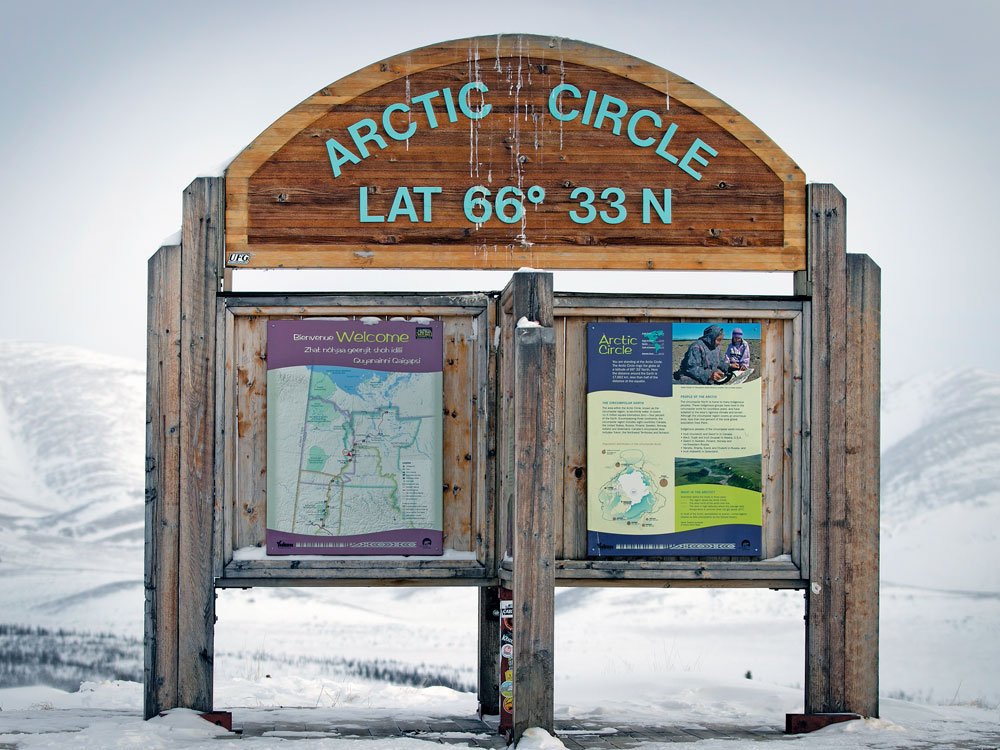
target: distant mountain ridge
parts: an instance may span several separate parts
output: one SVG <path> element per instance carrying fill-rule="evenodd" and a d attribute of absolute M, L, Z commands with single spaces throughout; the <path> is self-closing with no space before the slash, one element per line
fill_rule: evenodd
<path fill-rule="evenodd" d="M 145 374 L 143 364 L 79 349 L 0 340 L 0 520 L 22 530 L 92 541 L 141 544 L 143 539 L 144 505 L 144 422 Z"/>
<path fill-rule="evenodd" d="M 0 341 L 0 574 L 13 584 L 0 597 L 0 605 L 42 613 L 64 607 L 85 612 L 88 601 L 121 602 L 120 609 L 142 605 L 130 588 L 141 586 L 144 501 L 144 420 L 145 376 L 143 364 L 78 349 Z M 882 580 L 920 587 L 988 592 L 1000 591 L 1000 375 L 977 369 L 889 384 L 883 388 L 882 531 Z"/>
<path fill-rule="evenodd" d="M 916 514 L 951 505 L 996 505 L 1000 496 L 1000 374 L 978 369 L 971 369 L 883 387 L 883 440 L 881 476 L 883 524 L 892 527 L 910 520 Z"/>

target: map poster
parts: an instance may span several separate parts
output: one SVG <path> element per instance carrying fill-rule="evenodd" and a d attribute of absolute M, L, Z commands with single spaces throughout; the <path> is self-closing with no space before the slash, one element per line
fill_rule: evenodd
<path fill-rule="evenodd" d="M 760 323 L 665 323 L 652 321 L 641 323 L 588 323 L 587 369 L 588 551 L 589 556 L 757 556 L 761 555 L 762 483 L 760 353 Z"/>
<path fill-rule="evenodd" d="M 383 321 L 375 317 L 356 320 L 303 319 L 269 321 L 267 335 L 267 553 L 273 555 L 306 554 L 345 555 L 442 555 L 442 475 L 443 329 L 440 321 Z"/>

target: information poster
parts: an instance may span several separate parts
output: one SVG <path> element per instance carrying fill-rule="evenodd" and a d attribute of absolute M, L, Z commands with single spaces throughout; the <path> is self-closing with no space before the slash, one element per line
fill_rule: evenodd
<path fill-rule="evenodd" d="M 588 428 L 588 551 L 590 556 L 759 556 L 761 552 L 762 485 L 760 351 L 760 323 L 708 323 L 592 323 L 588 325 Z"/>
<path fill-rule="evenodd" d="M 304 554 L 353 555 L 442 555 L 442 387 L 443 337 L 441 321 L 382 321 L 376 318 L 343 321 L 318 319 L 269 321 L 267 336 L 267 553 L 273 555 Z"/>

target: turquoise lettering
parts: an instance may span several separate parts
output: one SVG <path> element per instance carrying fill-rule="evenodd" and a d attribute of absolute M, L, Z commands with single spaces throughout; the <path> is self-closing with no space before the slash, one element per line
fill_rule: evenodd
<path fill-rule="evenodd" d="M 475 120 L 480 120 L 487 116 L 492 110 L 492 105 L 485 102 L 478 112 L 473 110 L 469 103 L 469 93 L 474 90 L 484 93 L 488 92 L 488 87 L 482 82 L 475 81 L 467 83 L 460 89 L 459 96 L 459 105 L 463 114 L 470 119 Z"/>
<path fill-rule="evenodd" d="M 429 223 L 432 221 L 432 195 L 442 193 L 442 187 L 427 186 L 423 187 L 418 186 L 413 188 L 414 192 L 422 196 L 423 202 L 422 207 L 423 221 Z"/>
<path fill-rule="evenodd" d="M 409 106 L 403 103 L 395 103 L 388 106 L 384 111 L 382 117 L 382 122 L 383 130 L 393 139 L 399 141 L 404 141 L 413 136 L 417 128 L 416 122 L 410 122 L 406 130 L 402 132 L 396 131 L 391 122 L 391 115 L 395 112 L 410 112 Z"/>
<path fill-rule="evenodd" d="M 336 140 L 332 138 L 326 142 L 327 148 L 331 165 L 335 178 L 339 177 L 341 173 L 340 167 L 348 163 L 359 164 L 361 160 L 354 154 Z"/>
<path fill-rule="evenodd" d="M 618 224 L 624 221 L 627 215 L 627 210 L 624 204 L 625 198 L 625 193 L 621 188 L 615 187 L 607 187 L 601 194 L 601 199 L 609 202 L 609 207 L 616 209 L 616 215 L 611 215 L 607 210 L 602 210 L 598 213 L 601 219 L 605 224 L 614 225 Z"/>
<path fill-rule="evenodd" d="M 631 142 L 637 146 L 642 147 L 649 147 L 655 142 L 655 138 L 651 136 L 646 138 L 639 138 L 636 132 L 636 126 L 639 120 L 646 118 L 650 119 L 656 128 L 662 127 L 662 120 L 656 112 L 646 109 L 642 109 L 635 112 L 628 121 L 627 130 L 627 134 Z"/>
<path fill-rule="evenodd" d="M 613 121 L 612 132 L 616 135 L 621 135 L 622 120 L 624 116 L 628 111 L 628 106 L 626 102 L 618 98 L 605 94 L 602 99 L 594 119 L 593 128 L 600 129 L 605 119 L 609 119 Z M 616 111 L 612 112 L 609 108 L 612 106 L 616 107 Z"/>
<path fill-rule="evenodd" d="M 418 217 L 411 197 L 407 187 L 401 186 L 397 190 L 394 200 L 387 219 L 388 222 L 395 222 L 400 215 L 405 215 L 413 223 L 419 222 Z"/>
<path fill-rule="evenodd" d="M 577 99 L 581 98 L 581 93 L 579 89 L 571 84 L 563 83 L 554 87 L 550 93 L 548 101 L 548 108 L 551 115 L 558 120 L 565 122 L 573 121 L 579 114 L 579 110 L 574 109 L 568 112 L 562 112 L 559 107 L 559 99 L 563 92 L 570 94 Z"/>
<path fill-rule="evenodd" d="M 457 121 L 458 117 L 453 98 L 450 88 L 447 87 L 443 89 L 443 93 L 446 110 L 448 114 L 449 122 L 453 123 Z"/>
<path fill-rule="evenodd" d="M 359 218 L 362 223 L 375 223 L 384 221 L 384 217 L 380 215 L 372 216 L 368 214 L 368 190 L 366 186 L 359 187 Z"/>
<path fill-rule="evenodd" d="M 589 90 L 581 121 L 583 124 L 588 125 L 591 123 L 591 118 L 593 111 L 593 107 L 596 99 L 597 93 L 595 90 Z"/>
<path fill-rule="evenodd" d="M 680 169 L 686 172 L 696 180 L 700 181 L 703 176 L 689 165 L 692 160 L 697 162 L 703 166 L 708 166 L 708 160 L 698 153 L 701 149 L 711 157 L 719 155 L 717 151 L 699 138 L 696 138 L 678 165 Z"/>
<path fill-rule="evenodd" d="M 377 132 L 378 127 L 375 121 L 369 118 L 365 118 L 347 127 L 347 130 L 351 136 L 356 147 L 362 158 L 367 158 L 370 154 L 365 144 L 369 142 L 374 142 L 380 149 L 384 149 L 388 146 L 386 142 Z M 366 128 L 368 132 L 362 135 L 360 132 L 362 128 Z"/>
<path fill-rule="evenodd" d="M 657 201 L 656 196 L 652 190 L 644 187 L 642 195 L 642 222 L 645 224 L 651 224 L 651 208 L 656 211 L 660 219 L 662 224 L 670 224 L 672 220 L 671 213 L 671 205 L 672 191 L 669 189 L 663 189 L 663 198 L 662 203 Z"/>
<path fill-rule="evenodd" d="M 428 119 L 429 126 L 432 130 L 438 127 L 436 116 L 431 103 L 431 100 L 439 96 L 440 92 L 436 90 L 413 97 L 411 100 L 414 105 L 418 103 L 423 104 L 425 113 Z"/>
<path fill-rule="evenodd" d="M 674 164 L 678 163 L 677 157 L 667 151 L 667 147 L 679 127 L 675 123 L 671 123 L 668 128 L 664 133 L 655 151 L 656 154 Z"/>

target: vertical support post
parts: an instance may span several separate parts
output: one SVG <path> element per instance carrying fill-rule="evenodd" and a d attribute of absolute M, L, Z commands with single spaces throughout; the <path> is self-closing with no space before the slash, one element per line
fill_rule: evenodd
<path fill-rule="evenodd" d="M 553 277 L 551 273 L 519 272 L 513 278 L 512 316 L 515 321 L 527 320 L 529 325 L 519 325 L 514 332 L 514 431 L 515 441 L 513 545 L 513 595 L 514 599 L 513 636 L 514 696 L 513 741 L 517 741 L 528 727 L 537 726 L 552 732 L 554 727 L 554 598 L 555 564 L 554 503 L 555 467 L 554 444 L 556 369 L 553 305 Z"/>
<path fill-rule="evenodd" d="M 812 293 L 811 339 L 809 535 L 810 568 L 807 594 L 805 714 L 855 713 L 874 717 L 878 712 L 877 684 L 878 492 L 878 274 L 866 263 L 852 261 L 849 275 L 846 248 L 846 200 L 833 185 L 810 185 L 808 192 L 809 235 L 809 269 L 795 287 Z"/>
<path fill-rule="evenodd" d="M 148 719 L 165 709 L 177 706 L 177 632 L 178 602 L 179 484 L 180 324 L 181 246 L 165 246 L 149 259 L 148 275 L 145 532 L 144 715 Z"/>
<path fill-rule="evenodd" d="M 489 586 L 478 588 L 479 616 L 478 645 L 479 649 L 478 670 L 478 696 L 480 716 L 500 714 L 499 696 L 500 622 L 499 608 L 500 603 L 498 586 Z"/>
<path fill-rule="evenodd" d="M 183 199 L 181 298 L 180 516 L 178 585 L 179 591 L 178 646 L 178 706 L 205 712 L 212 711 L 213 695 L 214 629 L 215 614 L 212 547 L 215 470 L 216 297 L 219 281 L 219 264 L 223 254 L 224 182 L 223 178 L 198 178 L 185 189 Z"/>
<path fill-rule="evenodd" d="M 847 370 L 847 523 L 848 545 L 845 584 L 849 596 L 845 622 L 846 647 L 845 701 L 850 711 L 872 717 L 879 716 L 879 557 L 880 499 L 880 269 L 867 255 L 849 254 L 847 260 L 848 365 Z"/>
<path fill-rule="evenodd" d="M 845 694 L 846 636 L 845 630 L 846 590 L 844 577 L 847 544 L 846 463 L 847 316 L 846 311 L 846 200 L 833 185 L 814 184 L 808 187 L 808 271 L 812 287 L 811 352 L 810 509 L 810 578 L 807 590 L 805 708 L 807 714 L 847 711 Z"/>

